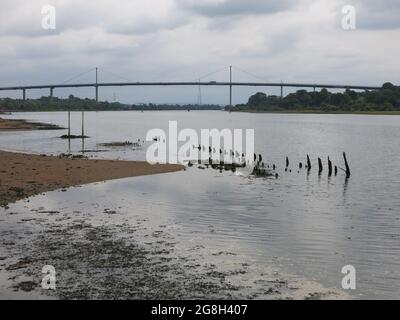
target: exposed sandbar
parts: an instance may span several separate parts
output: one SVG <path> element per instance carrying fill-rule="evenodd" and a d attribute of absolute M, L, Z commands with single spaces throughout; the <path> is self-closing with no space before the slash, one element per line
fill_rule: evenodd
<path fill-rule="evenodd" d="M 76 159 L 61 157 L 39 155 L 23 154 L 10 152 L 0 151 L 0 205 L 3 206 L 9 203 L 37 194 L 49 191 L 80 185 L 108 180 L 130 177 L 173 172 L 181 170 L 185 167 L 179 165 L 152 165 L 146 162 L 84 159 Z"/>

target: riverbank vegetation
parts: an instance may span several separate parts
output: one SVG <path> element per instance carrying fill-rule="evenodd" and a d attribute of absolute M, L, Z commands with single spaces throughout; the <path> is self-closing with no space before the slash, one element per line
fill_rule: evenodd
<path fill-rule="evenodd" d="M 327 113 L 395 113 L 400 111 L 400 87 L 389 83 L 385 83 L 381 90 L 359 92 L 351 90 L 347 90 L 342 93 L 333 93 L 325 89 L 319 91 L 311 92 L 304 90 L 299 90 L 282 98 L 278 96 L 272 95 L 268 96 L 264 93 L 260 92 L 250 97 L 247 104 L 237 105 L 233 107 L 226 107 L 226 110 L 235 111 L 264 112 L 304 112 Z"/>
<path fill-rule="evenodd" d="M 93 99 L 84 99 L 71 95 L 66 99 L 62 99 L 55 97 L 42 97 L 38 99 L 29 99 L 25 100 L 6 98 L 0 99 L 0 109 L 4 112 L 49 111 L 111 111 L 132 110 L 141 111 L 164 110 L 221 110 L 221 106 L 217 105 L 203 105 L 189 104 L 185 105 L 179 104 L 134 104 L 132 105 L 115 102 L 101 101 L 97 102 Z"/>

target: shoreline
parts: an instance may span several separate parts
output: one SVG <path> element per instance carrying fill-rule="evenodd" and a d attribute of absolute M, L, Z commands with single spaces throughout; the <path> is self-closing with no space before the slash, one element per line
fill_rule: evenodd
<path fill-rule="evenodd" d="M 0 150 L 0 206 L 7 207 L 8 204 L 35 195 L 50 191 L 97 182 L 140 176 L 174 172 L 183 170 L 185 166 L 165 164 L 152 165 L 144 161 L 98 160 L 72 157 L 41 155 L 29 153 L 22 153 Z M 23 120 L 7 119 L 0 118 L 0 133 L 5 132 L 41 130 L 59 130 L 64 129 L 56 125 Z"/>
<path fill-rule="evenodd" d="M 41 130 L 61 130 L 66 129 L 57 125 L 37 122 L 31 122 L 26 120 L 18 119 L 5 119 L 0 117 L 0 132 L 20 131 Z"/>
<path fill-rule="evenodd" d="M 190 112 L 207 112 L 214 111 L 218 112 L 247 113 L 272 114 L 298 114 L 339 115 L 400 115 L 400 111 L 360 111 L 350 112 L 346 111 L 328 112 L 311 110 L 287 111 L 283 110 L 279 111 L 239 110 L 214 110 L 210 110 L 206 109 L 204 110 L 190 110 Z M 145 111 L 137 110 L 84 110 L 84 112 L 136 112 L 140 113 L 145 112 L 189 112 L 186 110 L 175 109 L 167 110 L 143 110 Z M 36 113 L 55 112 L 60 113 L 64 112 L 68 112 L 68 110 L 40 110 L 32 111 L 26 110 L 28 111 L 11 111 L 16 114 L 21 113 Z M 43 128 L 38 130 L 50 130 L 53 128 Z M 70 112 L 81 112 L 83 111 L 77 110 L 73 110 Z M 61 129 L 66 129 L 60 127 L 59 128 L 55 128 L 52 130 Z M 25 130 L 23 129 L 12 129 L 15 130 Z M 1 120 L 10 120 L 8 119 L 0 119 Z M 14 121 L 20 121 L 19 119 Z"/>
<path fill-rule="evenodd" d="M 0 150 L 0 206 L 7 206 L 7 204 L 35 195 L 50 191 L 97 182 L 140 176 L 174 172 L 183 170 L 184 166 L 180 165 L 152 165 L 146 162 L 135 161 L 103 160 L 58 157 L 54 156 L 27 154 L 3 151 Z"/>
<path fill-rule="evenodd" d="M 390 111 L 362 112 L 363 111 L 355 112 L 347 112 L 343 111 L 333 112 L 305 111 L 269 111 L 247 110 L 240 110 L 238 111 L 230 111 L 233 113 L 247 113 L 268 114 L 303 114 L 334 115 L 400 115 L 400 111 Z"/>

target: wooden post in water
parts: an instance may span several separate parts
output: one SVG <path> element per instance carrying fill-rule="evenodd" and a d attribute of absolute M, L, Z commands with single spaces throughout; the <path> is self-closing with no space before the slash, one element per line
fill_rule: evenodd
<path fill-rule="evenodd" d="M 72 153 L 71 152 L 71 119 L 70 110 L 68 110 L 68 154 Z"/>
<path fill-rule="evenodd" d="M 70 139 L 71 133 L 70 127 L 71 128 L 70 124 L 71 120 L 70 111 L 68 111 L 68 136 Z"/>
<path fill-rule="evenodd" d="M 82 140 L 84 137 L 84 111 L 82 111 Z"/>
<path fill-rule="evenodd" d="M 332 175 L 332 163 L 328 155 L 328 176 L 331 177 Z"/>
<path fill-rule="evenodd" d="M 318 158 L 319 173 L 320 175 L 323 170 L 323 167 L 321 158 Z"/>
<path fill-rule="evenodd" d="M 84 154 L 85 146 L 84 128 L 84 111 L 82 111 L 82 134 L 81 132 L 82 138 L 82 154 Z"/>
<path fill-rule="evenodd" d="M 289 159 L 290 158 L 286 157 L 286 168 L 288 168 L 290 163 L 289 160 Z"/>
<path fill-rule="evenodd" d="M 312 164 L 311 166 L 311 162 L 308 154 L 307 157 L 307 166 L 308 170 L 311 170 Z"/>
<path fill-rule="evenodd" d="M 346 177 L 349 178 L 351 174 L 347 159 L 346 154 L 347 153 L 343 152 L 343 157 L 345 162 L 346 172 Z"/>

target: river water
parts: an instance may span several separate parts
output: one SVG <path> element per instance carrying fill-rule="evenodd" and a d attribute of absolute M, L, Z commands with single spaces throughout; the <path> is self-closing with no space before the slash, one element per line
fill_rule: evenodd
<path fill-rule="evenodd" d="M 178 121 L 178 129 L 190 128 L 197 129 L 255 129 L 255 151 L 262 154 L 265 162 L 276 164 L 279 178 L 256 178 L 240 173 L 199 170 L 196 165 L 184 171 L 171 174 L 124 179 L 70 189 L 66 192 L 52 192 L 31 198 L 29 204 L 23 201 L 11 206 L 11 210 L 28 213 L 33 208 L 43 207 L 63 212 L 84 210 L 96 212 L 114 208 L 122 213 L 128 224 L 130 215 L 143 218 L 151 225 L 166 225 L 183 250 L 194 244 L 199 244 L 213 252 L 235 252 L 245 257 L 252 266 L 273 266 L 285 273 L 322 284 L 326 288 L 341 290 L 342 266 L 349 265 L 355 266 L 357 289 L 348 293 L 354 298 L 383 299 L 400 298 L 400 116 L 259 114 L 215 112 L 170 112 L 85 112 L 85 132 L 90 138 L 85 141 L 84 150 L 98 152 L 87 153 L 90 157 L 135 160 L 144 160 L 146 148 L 105 150 L 97 143 L 144 139 L 148 130 L 154 128 L 168 129 L 168 120 Z M 0 138 L 1 149 L 40 153 L 57 154 L 70 151 L 78 153 L 82 151 L 82 142 L 78 139 L 69 143 L 58 139 L 61 131 L 35 131 L 27 132 L 1 133 Z M 348 180 L 340 170 L 337 176 L 328 177 L 327 169 L 319 176 L 316 167 L 318 157 L 322 158 L 325 166 L 328 155 L 335 166 L 344 167 L 342 156 L 344 150 L 347 154 L 352 173 Z M 47 122 L 67 126 L 67 113 L 15 113 L 7 117 Z M 72 113 L 72 134 L 81 134 L 81 113 Z M 305 162 L 308 153 L 314 166 L 310 173 L 298 169 L 298 162 Z M 291 160 L 291 172 L 284 171 L 286 155 Z M 109 219 L 119 219 L 117 215 L 100 219 L 101 223 L 109 223 Z"/>

